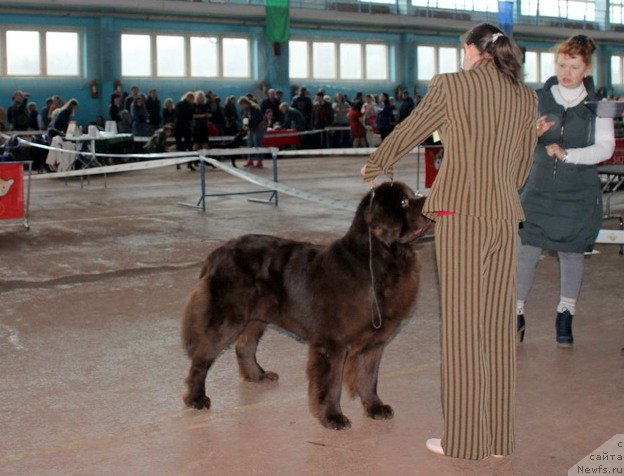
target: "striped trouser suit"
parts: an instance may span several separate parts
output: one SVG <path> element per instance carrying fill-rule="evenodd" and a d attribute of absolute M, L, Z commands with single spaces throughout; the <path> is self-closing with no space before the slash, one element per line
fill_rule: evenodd
<path fill-rule="evenodd" d="M 493 454 L 504 455 L 512 453 L 514 448 L 515 364 L 515 316 L 517 221 L 485 218 L 455 214 L 437 218 L 436 231 L 436 256 L 441 289 L 442 315 L 442 405 L 445 427 L 442 445 L 447 456 L 470 459 L 481 459 Z"/>

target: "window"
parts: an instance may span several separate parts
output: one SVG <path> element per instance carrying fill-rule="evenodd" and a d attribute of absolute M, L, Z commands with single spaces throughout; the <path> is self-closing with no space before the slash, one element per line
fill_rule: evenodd
<path fill-rule="evenodd" d="M 10 75 L 41 75 L 40 47 L 40 34 L 36 31 L 6 31 L 7 65 L 7 73 Z"/>
<path fill-rule="evenodd" d="M 314 42 L 312 45 L 312 56 L 313 54 L 312 68 L 315 78 L 336 79 L 336 58 L 335 43 L 329 42 Z"/>
<path fill-rule="evenodd" d="M 411 6 L 434 8 L 459 10 L 497 12 L 498 10 L 498 0 L 411 0 Z"/>
<path fill-rule="evenodd" d="M 191 68 L 190 75 L 193 77 L 216 77 L 219 75 L 218 66 L 218 38 L 214 37 L 191 37 L 190 42 L 190 54 Z"/>
<path fill-rule="evenodd" d="M 372 80 L 388 80 L 388 66 L 389 62 L 388 57 L 388 49 L 386 45 L 380 45 L 370 44 L 365 46 L 366 52 L 366 78 Z"/>
<path fill-rule="evenodd" d="M 156 38 L 157 76 L 164 77 L 183 77 L 185 74 L 185 44 L 184 37 L 180 36 L 163 36 L 159 35 Z"/>
<path fill-rule="evenodd" d="M 539 51 L 527 51 L 525 54 L 525 60 L 524 67 L 525 81 L 531 83 L 542 83 L 555 74 L 555 56 L 553 52 Z"/>
<path fill-rule="evenodd" d="M 389 79 L 389 61 L 388 48 L 386 44 L 346 42 L 342 43 L 332 42 L 311 42 L 299 40 L 289 41 L 289 74 L 291 78 L 304 79 L 328 79 L 351 80 L 385 81 Z"/>
<path fill-rule="evenodd" d="M 122 34 L 121 38 L 122 62 L 122 76 L 151 76 L 151 39 L 149 35 Z"/>
<path fill-rule="evenodd" d="M 242 78 L 250 76 L 250 63 L 249 40 L 242 38 L 224 38 L 222 42 L 223 44 L 223 77 L 233 77 Z"/>
<path fill-rule="evenodd" d="M 81 72 L 80 51 L 80 33 L 73 31 L 47 31 L 36 29 L 28 29 L 26 30 L 6 30 L 1 33 L 4 37 L 4 41 L 0 43 L 3 47 L 0 53 L 6 60 L 6 69 L 4 73 L 9 76 L 79 76 Z"/>
<path fill-rule="evenodd" d="M 609 0 L 609 19 L 610 23 L 624 23 L 624 0 Z"/>
<path fill-rule="evenodd" d="M 46 32 L 45 36 L 46 40 L 46 56 L 47 74 L 55 76 L 76 76 L 80 74 L 79 55 L 79 35 L 75 32 Z"/>
<path fill-rule="evenodd" d="M 566 18 L 573 20 L 595 21 L 595 0 L 521 0 L 521 14 L 529 16 L 542 16 Z"/>
<path fill-rule="evenodd" d="M 121 52 L 122 76 L 165 77 L 224 78 L 247 78 L 251 76 L 251 56 L 249 39 L 228 37 L 179 35 L 160 35 L 125 33 L 121 35 Z"/>
<path fill-rule="evenodd" d="M 435 74 L 455 72 L 459 70 L 459 63 L 460 53 L 458 48 L 454 47 L 445 47 L 423 46 L 417 46 L 417 56 L 418 80 L 427 81 L 431 79 Z"/>
<path fill-rule="evenodd" d="M 308 42 L 302 41 L 289 41 L 289 73 L 292 78 L 310 78 L 308 60 Z"/>
<path fill-rule="evenodd" d="M 362 44 L 341 43 L 340 46 L 340 50 L 339 54 L 340 58 L 340 69 L 342 78 L 354 80 L 362 78 Z"/>
<path fill-rule="evenodd" d="M 624 84 L 624 78 L 623 71 L 624 71 L 623 67 L 624 55 L 611 55 L 611 81 L 612 85 L 620 85 Z"/>

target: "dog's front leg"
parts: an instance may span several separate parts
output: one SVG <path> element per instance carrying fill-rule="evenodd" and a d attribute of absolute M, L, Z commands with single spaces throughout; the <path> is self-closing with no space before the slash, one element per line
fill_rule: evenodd
<path fill-rule="evenodd" d="M 377 393 L 377 387 L 379 367 L 384 348 L 383 343 L 376 346 L 365 350 L 347 358 L 345 369 L 345 379 L 351 391 L 352 395 L 359 395 L 367 415 L 368 416 L 375 419 L 391 419 L 393 416 L 392 406 L 383 404 Z"/>
<path fill-rule="evenodd" d="M 309 401 L 312 414 L 318 418 L 323 426 L 332 429 L 341 430 L 350 428 L 351 424 L 348 418 L 342 414 L 340 403 L 343 371 L 346 353 L 346 349 L 326 343 L 324 344 L 311 344 L 310 346 L 307 370 L 309 381 Z"/>

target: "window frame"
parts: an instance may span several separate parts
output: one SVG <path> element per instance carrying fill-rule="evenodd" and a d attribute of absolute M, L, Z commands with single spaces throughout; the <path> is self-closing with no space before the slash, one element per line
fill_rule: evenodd
<path fill-rule="evenodd" d="M 570 16 L 570 8 L 566 1 L 566 11 L 565 16 L 561 14 L 559 2 L 564 0 L 548 0 L 547 1 L 556 3 L 559 11 L 559 15 L 550 15 L 540 12 L 538 17 L 575 21 L 596 22 L 596 4 L 595 0 L 573 0 L 576 2 L 583 2 L 586 6 L 591 3 L 594 7 L 593 14 L 593 18 L 586 18 L 582 19 L 576 18 Z M 540 3 L 547 0 L 520 0 L 520 7 L 519 14 L 524 17 L 536 17 L 537 15 L 531 12 L 529 2 L 537 3 L 536 7 L 536 11 L 540 11 Z M 584 13 L 588 13 L 586 9 Z"/>
<path fill-rule="evenodd" d="M 458 72 L 461 70 L 460 65 L 463 59 L 463 49 L 461 46 L 457 46 L 450 44 L 442 44 L 418 43 L 416 49 L 416 59 L 415 63 L 416 67 L 416 81 L 426 83 L 430 82 L 434 75 L 440 74 L 440 51 L 442 48 L 449 49 L 453 49 L 457 51 L 456 59 L 457 61 L 457 69 L 453 72 Z M 434 72 L 430 79 L 424 79 L 420 77 L 420 71 L 418 55 L 419 55 L 418 50 L 421 47 L 434 48 L 434 62 L 433 66 Z"/>
<path fill-rule="evenodd" d="M 609 10 L 608 9 L 609 20 L 609 24 L 616 25 L 620 25 L 624 24 L 624 0 L 614 0 L 618 2 L 618 3 L 613 4 L 613 0 L 609 0 L 608 4 Z M 620 12 L 618 12 L 620 19 L 620 21 L 614 21 L 613 18 L 614 14 L 613 14 L 616 9 Z"/>
<path fill-rule="evenodd" d="M 125 29 L 120 32 L 119 41 L 120 49 L 119 58 L 120 74 L 122 78 L 129 79 L 162 79 L 171 80 L 192 79 L 201 80 L 205 79 L 216 80 L 227 80 L 232 79 L 245 80 L 249 80 L 253 79 L 253 38 L 251 35 L 229 34 L 210 34 L 198 32 L 161 31 L 157 32 L 146 31 L 146 30 Z M 124 75 L 121 70 L 121 66 L 123 59 L 123 51 L 121 51 L 121 39 L 122 35 L 140 35 L 149 36 L 150 40 L 150 72 L 148 76 Z M 184 53 L 184 74 L 180 76 L 158 75 L 157 36 L 183 37 Z M 192 75 L 192 69 L 191 62 L 192 58 L 191 45 L 191 38 L 217 38 L 217 76 Z M 247 70 L 245 76 L 223 76 L 224 66 L 223 60 L 224 56 L 223 43 L 223 39 L 239 39 L 247 41 Z"/>
<path fill-rule="evenodd" d="M 610 53 L 609 58 L 610 78 L 611 86 L 624 86 L 624 52 L 618 54 Z M 618 81 L 616 82 L 613 81 L 613 72 L 611 67 L 613 58 L 618 58 L 620 65 L 620 72 Z"/>
<path fill-rule="evenodd" d="M 304 43 L 306 44 L 307 66 L 307 77 L 291 76 L 290 67 L 289 63 L 289 76 L 292 80 L 301 81 L 331 81 L 343 83 L 375 83 L 379 84 L 391 81 L 391 58 L 392 50 L 390 41 L 373 41 L 369 42 L 362 40 L 353 39 L 337 40 L 325 40 L 296 37 L 298 38 L 291 38 L 290 41 Z M 336 78 L 330 78 L 314 75 L 313 43 L 329 43 L 333 44 L 335 56 L 334 57 L 334 66 L 336 74 Z M 355 45 L 361 46 L 360 58 L 361 78 L 343 78 L 341 75 L 341 62 L 340 58 L 341 54 L 340 44 Z M 367 79 L 367 72 L 366 47 L 370 45 L 383 46 L 386 52 L 385 79 Z"/>
<path fill-rule="evenodd" d="M 65 79 L 77 79 L 85 77 L 84 53 L 84 37 L 85 33 L 83 28 L 75 27 L 58 27 L 48 28 L 39 26 L 27 25 L 21 25 L 17 26 L 9 25 L 0 27 L 0 77 L 5 78 L 23 78 L 54 79 L 62 78 Z M 39 39 L 39 72 L 31 74 L 9 74 L 8 61 L 8 56 L 6 35 L 8 31 L 27 32 L 37 32 Z M 76 61 L 79 71 L 75 74 L 48 74 L 48 57 L 46 33 L 73 33 L 77 35 L 77 42 Z"/>

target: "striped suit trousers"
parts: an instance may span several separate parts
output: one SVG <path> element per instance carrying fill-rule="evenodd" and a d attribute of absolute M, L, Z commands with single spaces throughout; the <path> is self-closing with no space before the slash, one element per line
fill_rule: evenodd
<path fill-rule="evenodd" d="M 447 456 L 469 459 L 481 459 L 493 454 L 506 456 L 514 451 L 515 372 L 515 327 L 517 220 L 493 219 L 455 214 L 437 218 L 436 228 L 436 257 L 441 290 L 442 316 L 442 405 L 445 427 L 442 445 Z"/>

